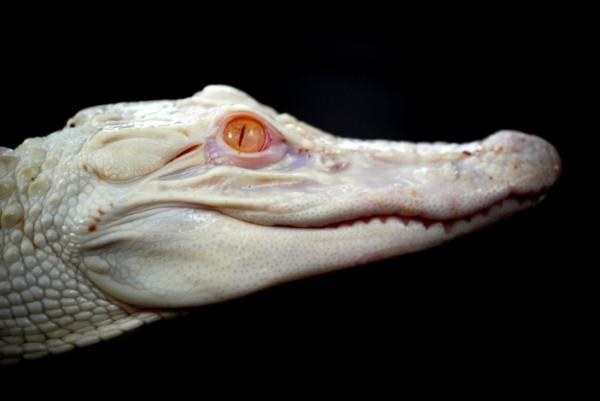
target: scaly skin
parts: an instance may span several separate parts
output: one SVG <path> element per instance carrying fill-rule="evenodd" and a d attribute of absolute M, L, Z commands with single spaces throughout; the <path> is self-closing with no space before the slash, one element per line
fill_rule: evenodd
<path fill-rule="evenodd" d="M 499 132 L 482 141 L 465 144 L 418 144 L 384 141 L 360 141 L 334 137 L 260 104 L 242 92 L 225 86 L 210 86 L 191 98 L 175 101 L 124 103 L 85 109 L 70 120 L 66 128 L 43 138 L 31 138 L 14 150 L 0 148 L 1 257 L 0 262 L 0 357 L 4 363 L 58 353 L 107 339 L 185 308 L 238 297 L 282 282 L 428 248 L 477 229 L 538 202 L 558 178 L 561 160 L 552 146 L 540 138 L 511 131 Z M 255 154 L 241 153 L 228 148 L 222 137 L 223 126 L 234 117 L 249 116 L 260 122 L 271 135 L 270 148 Z"/>

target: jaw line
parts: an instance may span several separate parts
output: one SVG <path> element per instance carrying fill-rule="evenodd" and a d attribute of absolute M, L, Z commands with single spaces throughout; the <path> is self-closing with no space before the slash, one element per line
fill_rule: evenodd
<path fill-rule="evenodd" d="M 482 218 L 485 220 L 492 211 L 507 209 L 514 209 L 500 216 L 494 216 L 490 218 L 490 222 L 494 221 L 500 218 L 507 217 L 515 212 L 529 208 L 539 203 L 546 197 L 547 188 L 539 191 L 523 194 L 511 194 L 490 204 L 466 214 L 440 219 L 431 219 L 418 214 L 410 216 L 399 214 L 373 214 L 361 216 L 352 219 L 336 221 L 321 225 L 309 225 L 305 226 L 297 225 L 273 225 L 272 227 L 295 229 L 320 230 L 329 229 L 335 229 L 354 226 L 360 224 L 368 224 L 377 220 L 385 224 L 388 220 L 394 220 L 400 222 L 406 226 L 413 224 L 422 225 L 426 230 L 435 225 L 441 225 L 446 234 L 450 234 L 457 225 L 462 224 L 469 224 L 473 219 Z M 240 219 L 240 220 L 251 224 L 262 225 L 259 223 L 253 222 Z"/>
<path fill-rule="evenodd" d="M 161 209 L 178 208 L 184 208 L 198 210 L 202 210 L 220 215 L 225 218 L 233 219 L 246 224 L 268 228 L 311 231 L 336 230 L 379 222 L 385 224 L 389 222 L 399 223 L 407 227 L 419 226 L 426 230 L 440 225 L 446 235 L 454 235 L 458 226 L 462 227 L 461 231 L 467 232 L 486 225 L 520 211 L 531 207 L 542 201 L 550 188 L 543 188 L 538 191 L 525 193 L 513 193 L 482 207 L 460 215 L 437 219 L 425 217 L 423 212 L 412 215 L 404 215 L 400 213 L 368 214 L 344 220 L 331 221 L 321 224 L 264 224 L 257 220 L 248 220 L 228 213 L 223 209 L 189 201 L 177 200 L 170 202 L 160 201 L 125 209 L 115 213 L 109 213 L 101 224 L 105 227 L 141 218 L 152 215 L 154 211 Z M 471 224 L 474 220 L 478 220 L 478 224 Z"/>

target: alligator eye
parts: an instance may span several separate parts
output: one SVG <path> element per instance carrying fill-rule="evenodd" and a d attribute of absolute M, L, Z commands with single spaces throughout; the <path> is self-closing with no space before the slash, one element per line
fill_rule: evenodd
<path fill-rule="evenodd" d="M 228 122 L 223 133 L 223 137 L 228 146 L 240 152 L 251 153 L 259 152 L 265 149 L 269 146 L 270 138 L 264 127 L 261 123 L 254 119 L 246 117 L 241 117 Z"/>

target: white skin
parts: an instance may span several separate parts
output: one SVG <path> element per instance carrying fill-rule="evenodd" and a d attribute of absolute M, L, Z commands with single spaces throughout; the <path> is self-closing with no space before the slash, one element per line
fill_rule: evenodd
<path fill-rule="evenodd" d="M 62 352 L 112 337 L 181 309 L 238 297 L 282 282 L 428 248 L 477 229 L 538 202 L 560 174 L 560 157 L 551 145 L 538 137 L 510 131 L 499 132 L 481 141 L 465 144 L 418 144 L 384 141 L 363 141 L 338 138 L 260 104 L 241 91 L 225 86 L 209 86 L 191 98 L 175 101 L 124 103 L 85 109 L 69 121 L 67 128 L 47 137 L 30 139 L 15 150 L 0 150 L 0 204 L 2 208 L 2 259 L 0 263 L 0 357 L 7 362 Z M 270 143 L 262 151 L 249 153 L 232 149 L 222 137 L 228 122 L 241 117 L 253 119 L 263 126 Z"/>

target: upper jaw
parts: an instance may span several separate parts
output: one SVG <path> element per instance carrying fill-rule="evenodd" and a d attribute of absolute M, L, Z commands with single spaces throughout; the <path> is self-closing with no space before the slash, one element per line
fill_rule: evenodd
<path fill-rule="evenodd" d="M 392 216 L 432 222 L 449 222 L 470 218 L 510 199 L 519 201 L 524 207 L 534 204 L 551 188 L 560 175 L 561 161 L 553 146 L 539 137 L 512 131 L 501 131 L 481 141 L 462 145 L 448 144 L 415 144 L 372 141 L 340 140 L 338 149 L 329 149 L 325 163 L 320 162 L 317 156 L 314 164 L 303 168 L 313 170 L 314 181 L 305 184 L 303 193 L 298 193 L 298 188 L 274 187 L 271 192 L 246 190 L 244 195 L 248 198 L 267 201 L 270 209 L 217 206 L 220 211 L 230 216 L 256 224 L 295 227 L 326 227 L 371 216 Z M 331 167 L 330 171 L 324 172 L 325 164 Z"/>
<path fill-rule="evenodd" d="M 138 195 L 128 199 L 128 208 L 172 203 L 216 210 L 236 219 L 259 225 L 321 228 L 374 216 L 391 216 L 428 222 L 449 222 L 470 218 L 489 209 L 507 199 L 520 199 L 525 207 L 535 202 L 557 181 L 561 168 L 560 159 L 555 149 L 548 142 L 534 136 L 512 131 L 501 131 L 481 141 L 465 144 L 416 144 L 373 141 L 340 140 L 325 149 L 312 149 L 310 162 L 301 164 L 295 169 L 278 170 L 276 165 L 271 168 L 255 170 L 223 166 L 213 167 L 207 166 L 191 175 L 168 180 L 154 179 L 147 181 Z"/>

